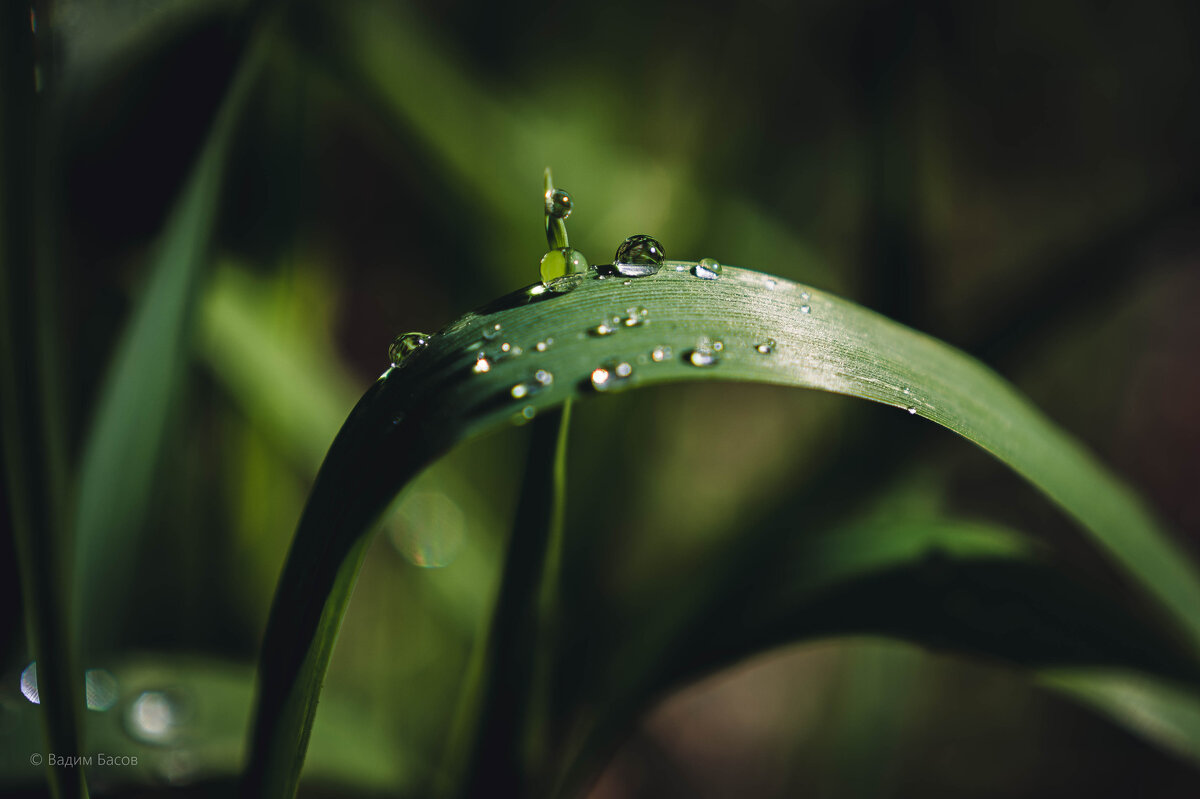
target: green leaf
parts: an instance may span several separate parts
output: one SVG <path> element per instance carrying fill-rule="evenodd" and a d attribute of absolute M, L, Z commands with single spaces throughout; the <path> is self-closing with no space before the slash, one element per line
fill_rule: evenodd
<path fill-rule="evenodd" d="M 598 273 L 548 289 L 540 284 L 512 294 L 449 325 L 404 364 L 385 373 L 358 404 L 332 446 L 303 515 L 277 591 L 259 665 L 262 685 L 250 771 L 251 785 L 265 790 L 274 773 L 298 774 L 317 693 L 370 526 L 398 489 L 425 465 L 462 438 L 556 406 L 576 396 L 672 381 L 706 379 L 749 381 L 808 387 L 869 399 L 936 422 L 975 442 L 1017 471 L 1074 517 L 1184 635 L 1190 653 L 1200 652 L 1200 584 L 1192 566 L 1136 498 L 1077 443 L 1051 423 L 997 374 L 955 349 L 833 295 L 758 272 L 726 266 L 718 280 L 694 277 L 694 264 L 670 261 L 655 276 L 630 279 Z M 530 382 L 536 369 L 553 373 L 553 383 L 518 399 L 513 387 Z M 295 780 L 271 795 L 291 795 Z M 534 345 L 553 339 L 543 352 Z"/>
<path fill-rule="evenodd" d="M 190 332 L 201 272 L 206 263 L 223 180 L 224 166 L 240 112 L 258 76 L 266 51 L 266 35 L 260 35 L 249 45 L 204 146 L 169 217 L 148 269 L 151 276 L 114 354 L 83 451 L 74 524 L 76 546 L 77 618 L 85 653 L 110 646 L 123 619 L 122 604 L 129 592 L 117 589 L 134 585 L 131 576 L 171 413 L 176 407 L 190 352 Z"/>

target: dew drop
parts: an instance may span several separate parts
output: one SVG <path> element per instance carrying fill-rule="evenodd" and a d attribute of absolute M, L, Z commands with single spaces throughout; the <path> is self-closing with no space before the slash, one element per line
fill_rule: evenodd
<path fill-rule="evenodd" d="M 588 268 L 588 263 L 585 257 L 579 251 L 572 248 L 561 248 L 548 251 L 542 258 L 540 264 L 540 272 L 543 283 L 547 288 L 562 293 L 578 284 L 571 281 L 562 279 L 585 274 Z"/>
<path fill-rule="evenodd" d="M 526 405 L 522 410 L 520 415 L 523 419 L 527 420 L 531 420 L 535 417 L 536 413 L 536 409 L 532 406 Z"/>
<path fill-rule="evenodd" d="M 801 313 L 808 314 L 812 311 L 808 304 L 803 304 L 800 308 Z"/>
<path fill-rule="evenodd" d="M 627 238 L 619 247 L 614 257 L 613 266 L 618 273 L 627 277 L 640 277 L 655 274 L 665 261 L 665 252 L 660 242 L 647 235 L 639 234 Z"/>
<path fill-rule="evenodd" d="M 721 341 L 713 341 L 705 337 L 699 340 L 695 348 L 688 353 L 687 361 L 696 367 L 710 367 L 716 365 L 720 359 L 718 353 L 724 348 Z"/>
<path fill-rule="evenodd" d="M 553 345 L 554 341 L 552 337 L 545 340 L 537 342 L 535 346 L 536 351 L 541 352 L 545 352 L 549 347 Z"/>
<path fill-rule="evenodd" d="M 481 351 L 476 354 L 476 361 L 472 368 L 473 373 L 481 374 L 490 371 L 491 364 L 484 352 Z"/>
<path fill-rule="evenodd" d="M 408 332 L 395 337 L 389 346 L 388 355 L 392 367 L 399 367 L 414 353 L 428 345 L 430 336 L 424 333 L 416 332 Z"/>
<path fill-rule="evenodd" d="M 802 291 L 800 296 L 802 301 L 807 302 L 810 298 L 810 293 L 807 291 Z"/>
<path fill-rule="evenodd" d="M 775 340 L 773 338 L 769 338 L 755 346 L 755 350 L 759 353 L 764 355 L 773 353 L 777 345 Z"/>
<path fill-rule="evenodd" d="M 623 322 L 624 326 L 629 327 L 634 327 L 643 325 L 647 323 L 649 311 L 644 307 L 637 307 L 626 309 L 626 316 Z"/>
<path fill-rule="evenodd" d="M 628 286 L 632 285 L 632 280 L 626 280 L 622 282 L 623 287 L 624 286 Z"/>
<path fill-rule="evenodd" d="M 573 201 L 569 193 L 561 189 L 557 189 L 547 195 L 545 213 L 553 218 L 560 219 L 565 219 L 569 216 L 573 209 Z"/>
<path fill-rule="evenodd" d="M 591 384 L 594 390 L 600 392 L 617 391 L 633 375 L 633 366 L 628 362 L 623 361 L 618 363 L 596 368 L 591 374 Z"/>
<path fill-rule="evenodd" d="M 553 381 L 553 374 L 547 370 L 540 369 L 535 372 L 534 377 L 535 381 L 542 386 L 549 386 Z"/>
<path fill-rule="evenodd" d="M 614 367 L 614 374 L 619 378 L 628 378 L 632 373 L 632 366 L 627 362 L 621 362 Z"/>
<path fill-rule="evenodd" d="M 704 279 L 713 280 L 718 279 L 722 273 L 722 266 L 717 260 L 710 258 L 703 258 L 692 269 L 693 274 L 697 277 Z"/>
<path fill-rule="evenodd" d="M 665 345 L 661 345 L 654 348 L 651 353 L 651 359 L 656 362 L 662 362 L 669 361 L 672 357 L 673 353 L 671 347 Z"/>
<path fill-rule="evenodd" d="M 775 290 L 778 284 L 777 280 L 773 278 L 767 278 L 765 282 L 766 288 L 769 290 Z"/>
<path fill-rule="evenodd" d="M 910 406 L 906 409 L 910 415 L 914 415 L 917 413 L 917 409 L 912 406 Z"/>
<path fill-rule="evenodd" d="M 177 698 L 164 691 L 144 691 L 130 704 L 126 717 L 127 729 L 131 736 L 146 743 L 163 744 L 168 743 L 179 734 L 184 714 Z"/>
<path fill-rule="evenodd" d="M 612 376 L 609 370 L 602 367 L 597 367 L 591 374 L 590 378 L 592 387 L 598 391 L 604 391 L 608 390 Z"/>
<path fill-rule="evenodd" d="M 502 327 L 501 323 L 495 323 L 492 325 L 485 327 L 482 333 L 482 337 L 486 340 L 491 341 L 498 337 L 502 331 Z"/>
<path fill-rule="evenodd" d="M 590 335 L 599 337 L 611 335 L 617 331 L 620 323 L 618 317 L 618 322 L 614 324 L 608 321 L 603 322 L 588 331 Z"/>

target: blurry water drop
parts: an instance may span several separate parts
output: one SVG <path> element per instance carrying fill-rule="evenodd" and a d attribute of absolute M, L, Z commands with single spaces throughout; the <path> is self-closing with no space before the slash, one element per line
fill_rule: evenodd
<path fill-rule="evenodd" d="M 656 273 L 665 260 L 665 252 L 660 242 L 647 235 L 640 234 L 627 238 L 619 247 L 614 257 L 613 266 L 617 272 L 627 277 L 640 277 Z"/>
<path fill-rule="evenodd" d="M 547 370 L 540 369 L 535 372 L 534 380 L 542 386 L 549 386 L 553 381 L 553 374 Z"/>
<path fill-rule="evenodd" d="M 777 345 L 775 340 L 773 338 L 769 338 L 755 346 L 756 351 L 762 354 L 769 354 L 773 353 Z"/>
<path fill-rule="evenodd" d="M 606 320 L 588 331 L 590 335 L 601 337 L 613 334 L 619 328 Z"/>
<path fill-rule="evenodd" d="M 656 362 L 662 362 L 670 360 L 672 356 L 672 348 L 668 346 L 662 345 L 654 348 L 651 353 L 651 359 Z"/>
<path fill-rule="evenodd" d="M 545 213 L 553 218 L 562 219 L 566 219 L 570 214 L 573 209 L 573 201 L 568 192 L 561 189 L 557 189 L 546 196 L 546 202 Z"/>
<path fill-rule="evenodd" d="M 628 378 L 632 373 L 632 366 L 627 362 L 621 362 L 616 365 L 613 372 L 618 378 Z"/>
<path fill-rule="evenodd" d="M 520 415 L 526 420 L 531 420 L 535 417 L 536 413 L 536 409 L 532 406 L 526 405 L 522 410 Z"/>
<path fill-rule="evenodd" d="M 600 367 L 591 372 L 591 384 L 594 390 L 601 392 L 614 391 L 626 385 L 633 372 L 633 368 L 630 363 L 622 361 L 618 363 Z"/>
<path fill-rule="evenodd" d="M 598 391 L 606 391 L 609 387 L 612 376 L 608 369 L 601 367 L 597 367 L 591 374 L 590 378 L 592 387 Z"/>
<path fill-rule="evenodd" d="M 395 337 L 389 346 L 388 355 L 392 367 L 399 367 L 415 352 L 427 346 L 429 341 L 429 334 L 417 332 L 408 332 Z"/>
<path fill-rule="evenodd" d="M 624 286 L 628 286 L 632 285 L 632 280 L 626 280 L 622 282 L 623 287 Z"/>
<path fill-rule="evenodd" d="M 910 415 L 914 415 L 917 413 L 917 409 L 915 407 L 911 406 L 907 408 L 907 410 Z"/>
<path fill-rule="evenodd" d="M 413 565 L 424 568 L 442 568 L 450 565 L 457 558 L 465 543 L 467 521 L 463 512 L 455 501 L 444 492 L 435 490 L 419 490 L 405 495 L 387 522 L 388 536 L 396 550 Z"/>
<path fill-rule="evenodd" d="M 588 270 L 588 263 L 585 257 L 579 251 L 572 248 L 551 249 L 542 257 L 540 265 L 540 273 L 544 285 L 555 291 L 568 287 L 569 280 L 560 284 L 560 279 L 583 274 Z"/>
<path fill-rule="evenodd" d="M 472 368 L 473 373 L 485 373 L 489 371 L 491 367 L 491 365 L 484 352 L 481 351 L 476 354 L 476 361 Z"/>
<path fill-rule="evenodd" d="M 807 291 L 802 291 L 800 296 L 802 301 L 807 302 L 810 298 L 810 293 Z"/>
<path fill-rule="evenodd" d="M 630 308 L 626 310 L 626 316 L 622 323 L 627 327 L 641 326 L 647 322 L 648 310 L 644 307 L 638 307 L 636 308 Z"/>
<path fill-rule="evenodd" d="M 906 387 L 906 388 L 903 389 L 903 393 L 906 395 L 910 395 L 911 393 L 910 389 Z"/>
<path fill-rule="evenodd" d="M 489 341 L 493 340 L 499 336 L 502 330 L 502 326 L 501 323 L 495 323 L 484 328 L 482 335 L 484 339 Z"/>
<path fill-rule="evenodd" d="M 800 312 L 808 315 L 811 311 L 810 305 L 805 304 L 800 307 Z"/>
<path fill-rule="evenodd" d="M 130 706 L 126 716 L 127 729 L 131 736 L 144 742 L 158 744 L 168 743 L 179 734 L 183 719 L 183 715 L 179 701 L 168 693 L 163 691 L 143 691 Z"/>
<path fill-rule="evenodd" d="M 716 365 L 719 360 L 718 353 L 723 345 L 719 342 L 714 342 L 706 337 L 699 339 L 695 348 L 689 352 L 687 358 L 688 362 L 697 367 L 708 367 Z"/>
<path fill-rule="evenodd" d="M 722 273 L 722 266 L 717 260 L 710 258 L 703 258 L 692 269 L 693 274 L 697 277 L 704 279 L 714 280 L 720 277 Z"/>
<path fill-rule="evenodd" d="M 118 698 L 118 686 L 115 677 L 105 669 L 90 669 L 85 672 L 85 691 L 87 707 L 92 710 L 101 711 L 109 710 L 116 702 Z"/>
<path fill-rule="evenodd" d="M 532 391 L 531 387 L 526 383 L 520 383 L 513 386 L 510 392 L 512 397 L 516 399 L 522 399 L 529 395 Z"/>
<path fill-rule="evenodd" d="M 545 352 L 549 347 L 553 345 L 554 339 L 551 337 L 539 342 L 535 345 L 535 349 L 539 352 Z"/>
<path fill-rule="evenodd" d="M 40 696 L 38 690 L 36 662 L 30 662 L 22 672 L 20 678 L 20 686 L 22 694 L 33 704 L 40 704 Z"/>
<path fill-rule="evenodd" d="M 776 279 L 772 278 L 767 278 L 765 283 L 767 290 L 773 290 L 777 288 L 778 283 Z"/>

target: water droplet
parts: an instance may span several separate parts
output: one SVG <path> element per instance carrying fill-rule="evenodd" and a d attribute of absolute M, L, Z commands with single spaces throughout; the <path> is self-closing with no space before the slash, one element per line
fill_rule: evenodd
<path fill-rule="evenodd" d="M 810 305 L 805 304 L 800 307 L 800 312 L 808 315 L 811 311 Z"/>
<path fill-rule="evenodd" d="M 165 691 L 144 691 L 130 704 L 126 717 L 127 729 L 131 736 L 144 742 L 158 744 L 168 743 L 179 734 L 184 715 L 179 700 Z"/>
<path fill-rule="evenodd" d="M 547 370 L 540 369 L 535 372 L 534 378 L 536 382 L 543 386 L 549 386 L 553 381 L 553 374 Z"/>
<path fill-rule="evenodd" d="M 773 338 L 769 338 L 755 346 L 756 351 L 761 354 L 769 354 L 773 353 L 777 345 L 775 340 Z"/>
<path fill-rule="evenodd" d="M 566 286 L 573 287 L 570 280 L 560 284 L 558 280 L 586 273 L 588 266 L 587 260 L 579 251 L 572 248 L 561 248 L 548 251 L 542 258 L 540 264 L 540 272 L 543 283 L 548 288 L 558 291 Z"/>
<path fill-rule="evenodd" d="M 476 354 L 476 361 L 472 368 L 473 373 L 485 373 L 489 371 L 491 367 L 491 363 L 487 358 L 484 352 L 481 351 Z"/>
<path fill-rule="evenodd" d="M 392 367 L 399 367 L 415 352 L 427 346 L 430 338 L 428 334 L 417 332 L 408 332 L 395 337 L 389 346 L 388 355 Z"/>
<path fill-rule="evenodd" d="M 90 669 L 85 672 L 85 695 L 87 707 L 92 710 L 99 711 L 107 711 L 116 704 L 118 697 L 118 685 L 114 676 L 105 669 Z"/>
<path fill-rule="evenodd" d="M 777 280 L 773 278 L 767 278 L 765 282 L 766 288 L 769 290 L 775 290 L 778 284 Z"/>
<path fill-rule="evenodd" d="M 624 286 L 628 286 L 632 285 L 632 280 L 626 280 L 622 282 L 623 287 Z"/>
<path fill-rule="evenodd" d="M 590 335 L 600 337 L 610 335 L 616 332 L 620 323 L 618 319 L 617 324 L 613 324 L 608 321 L 603 322 L 588 331 Z"/>
<path fill-rule="evenodd" d="M 679 272 L 683 272 L 687 271 L 687 269 L 686 265 L 680 264 L 675 267 L 675 271 Z"/>
<path fill-rule="evenodd" d="M 917 409 L 912 406 L 908 406 L 907 410 L 910 415 L 914 415 L 917 413 Z"/>
<path fill-rule="evenodd" d="M 603 392 L 618 390 L 633 375 L 633 366 L 629 363 L 623 361 L 612 365 L 599 367 L 591 372 L 591 385 L 596 391 Z"/>
<path fill-rule="evenodd" d="M 906 388 L 903 389 L 903 393 L 906 395 L 910 395 L 911 393 L 910 389 L 906 387 Z"/>
<path fill-rule="evenodd" d="M 33 704 L 40 704 L 40 696 L 38 691 L 36 662 L 30 662 L 22 672 L 20 678 L 20 686 L 22 694 Z"/>
<path fill-rule="evenodd" d="M 612 376 L 609 370 L 602 367 L 597 367 L 591 374 L 591 384 L 594 389 L 598 391 L 604 391 L 608 389 Z"/>
<path fill-rule="evenodd" d="M 634 327 L 644 325 L 648 320 L 648 310 L 644 307 L 626 308 L 626 316 L 623 322 L 624 326 L 629 327 Z"/>
<path fill-rule="evenodd" d="M 651 353 L 651 359 L 656 362 L 664 362 L 670 360 L 673 354 L 671 347 L 663 345 L 654 348 Z"/>
<path fill-rule="evenodd" d="M 627 362 L 621 362 L 616 365 L 613 371 L 618 378 L 628 378 L 632 373 L 632 366 Z"/>
<path fill-rule="evenodd" d="M 536 351 L 541 352 L 545 352 L 549 347 L 553 345 L 554 339 L 551 337 L 543 341 L 537 342 L 535 346 Z"/>
<path fill-rule="evenodd" d="M 704 279 L 713 280 L 718 279 L 722 273 L 722 266 L 717 260 L 710 258 L 703 258 L 692 269 L 693 274 L 697 277 Z"/>
<path fill-rule="evenodd" d="M 536 413 L 536 409 L 532 406 L 526 405 L 522 410 L 520 414 L 523 419 L 527 420 L 531 420 L 535 417 Z"/>
<path fill-rule="evenodd" d="M 699 340 L 695 348 L 688 353 L 688 362 L 697 367 L 708 367 L 716 365 L 720 359 L 718 354 L 723 348 L 722 342 L 714 342 L 706 337 Z"/>
<path fill-rule="evenodd" d="M 810 293 L 807 291 L 802 291 L 800 296 L 802 301 L 807 302 L 810 298 Z"/>
<path fill-rule="evenodd" d="M 640 277 L 656 273 L 665 261 L 665 252 L 660 242 L 647 235 L 639 234 L 627 238 L 619 247 L 614 257 L 613 265 L 617 272 L 627 277 Z"/>
<path fill-rule="evenodd" d="M 545 210 L 546 214 L 553 218 L 564 219 L 568 218 L 573 209 L 573 201 L 568 192 L 561 189 L 557 189 L 546 196 L 546 206 Z"/>
<path fill-rule="evenodd" d="M 491 341 L 498 337 L 502 331 L 502 327 L 501 323 L 495 323 L 492 325 L 485 327 L 482 333 L 482 337 L 486 340 Z"/>

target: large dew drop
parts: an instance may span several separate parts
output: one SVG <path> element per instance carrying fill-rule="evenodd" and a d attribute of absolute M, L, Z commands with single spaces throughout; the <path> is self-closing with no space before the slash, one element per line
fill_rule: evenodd
<path fill-rule="evenodd" d="M 558 219 L 566 219 L 570 214 L 573 209 L 573 201 L 568 192 L 561 189 L 556 189 L 547 195 L 545 212 L 548 216 Z"/>
<path fill-rule="evenodd" d="M 569 247 L 549 250 L 542 258 L 540 265 L 540 274 L 544 285 L 552 290 L 564 290 L 573 288 L 575 284 L 571 281 L 565 281 L 561 279 L 586 273 L 588 266 L 588 262 L 578 250 Z"/>
<path fill-rule="evenodd" d="M 627 238 L 619 247 L 614 257 L 613 266 L 617 272 L 627 277 L 640 277 L 655 274 L 666 260 L 665 251 L 660 242 L 647 235 L 639 234 Z"/>
<path fill-rule="evenodd" d="M 395 337 L 389 346 L 388 355 L 392 367 L 399 367 L 415 352 L 427 346 L 430 338 L 428 334 L 417 332 L 408 332 Z"/>
<path fill-rule="evenodd" d="M 719 278 L 722 273 L 722 266 L 717 260 L 710 258 L 703 258 L 693 267 L 692 271 L 695 276 L 703 279 L 714 280 Z"/>

